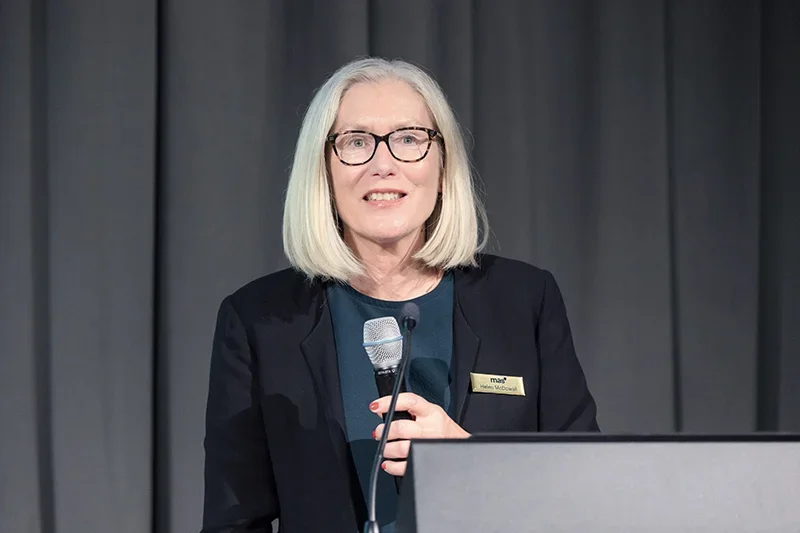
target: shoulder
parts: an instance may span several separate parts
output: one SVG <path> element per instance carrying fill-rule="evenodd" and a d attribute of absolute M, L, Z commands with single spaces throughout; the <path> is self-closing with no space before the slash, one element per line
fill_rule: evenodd
<path fill-rule="evenodd" d="M 531 280 L 542 280 L 551 275 L 547 270 L 526 262 L 519 260 L 488 254 L 482 254 L 477 257 L 478 266 L 475 270 L 487 277 L 489 276 L 496 277 L 511 275 L 519 276 Z"/>
<path fill-rule="evenodd" d="M 489 254 L 482 254 L 477 257 L 477 266 L 461 269 L 458 275 L 466 285 L 473 285 L 477 287 L 485 287 L 497 290 L 512 289 L 529 293 L 541 293 L 549 286 L 555 286 L 555 280 L 553 274 L 547 270 L 523 261 Z"/>
<path fill-rule="evenodd" d="M 477 266 L 459 269 L 456 273 L 456 291 L 460 301 L 470 308 L 486 308 L 506 312 L 510 309 L 531 309 L 537 316 L 564 305 L 562 294 L 554 276 L 550 271 L 535 265 L 523 261 L 487 254 L 477 257 Z"/>
<path fill-rule="evenodd" d="M 312 282 L 303 274 L 291 268 L 287 268 L 255 279 L 245 284 L 224 298 L 221 307 L 229 307 L 239 318 L 246 327 L 267 319 L 277 319 L 283 322 L 290 321 L 298 315 L 308 315 L 313 308 L 317 297 L 322 291 L 323 286 L 321 282 Z"/>

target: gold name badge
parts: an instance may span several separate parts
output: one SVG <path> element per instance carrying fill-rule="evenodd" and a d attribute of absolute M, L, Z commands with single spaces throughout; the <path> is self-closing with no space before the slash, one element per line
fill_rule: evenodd
<path fill-rule="evenodd" d="M 522 377 L 495 375 L 475 373 L 470 373 L 471 383 L 473 392 L 525 396 L 524 385 Z"/>

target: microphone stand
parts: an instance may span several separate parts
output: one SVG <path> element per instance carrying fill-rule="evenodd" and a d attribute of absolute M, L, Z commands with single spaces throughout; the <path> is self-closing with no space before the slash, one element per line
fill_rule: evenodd
<path fill-rule="evenodd" d="M 385 426 L 376 453 L 370 477 L 369 492 L 367 533 L 380 533 L 380 528 L 377 521 L 376 504 L 377 480 L 386 444 L 390 426 L 395 414 L 396 405 L 400 391 L 404 381 L 405 372 L 410 356 L 411 333 L 417 322 L 414 317 L 406 316 L 403 320 L 404 332 L 402 356 L 393 389 L 389 408 L 384 419 Z M 399 491 L 399 484 L 396 479 L 396 485 Z"/>

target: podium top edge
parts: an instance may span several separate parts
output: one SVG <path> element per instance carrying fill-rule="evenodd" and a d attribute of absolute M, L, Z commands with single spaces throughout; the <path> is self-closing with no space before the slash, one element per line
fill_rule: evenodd
<path fill-rule="evenodd" d="M 576 433 L 477 433 L 466 439 L 426 439 L 414 440 L 415 443 L 469 443 L 473 442 L 488 443 L 770 443 L 785 443 L 800 442 L 800 433 L 770 433 L 760 432 L 749 434 L 689 434 L 685 433 L 667 434 L 644 434 L 640 435 L 630 434 Z"/>

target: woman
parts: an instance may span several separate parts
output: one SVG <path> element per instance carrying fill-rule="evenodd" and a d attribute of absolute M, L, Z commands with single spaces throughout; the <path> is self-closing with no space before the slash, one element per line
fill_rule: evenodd
<path fill-rule="evenodd" d="M 361 530 L 366 519 L 366 489 L 377 440 L 385 429 L 379 417 L 388 410 L 388 397 L 378 398 L 373 369 L 361 344 L 364 321 L 381 316 L 399 316 L 404 302 L 413 301 L 421 308 L 408 375 L 409 392 L 402 395 L 396 406 L 414 417 L 391 424 L 379 490 L 378 517 L 384 531 L 391 531 L 397 495 L 392 476 L 403 476 L 411 438 L 465 438 L 474 432 L 597 431 L 596 408 L 575 353 L 563 300 L 552 274 L 521 262 L 480 254 L 487 234 L 485 214 L 475 195 L 467 152 L 452 111 L 437 83 L 421 70 L 401 61 L 362 59 L 341 67 L 316 93 L 304 118 L 288 185 L 283 224 L 284 249 L 293 267 L 255 280 L 222 300 L 213 347 L 207 409 L 204 532 L 270 531 L 270 522 L 278 517 L 283 532 L 349 532 Z M 488 393 L 470 378 L 474 374 L 513 376 L 520 384 L 517 395 Z"/>

